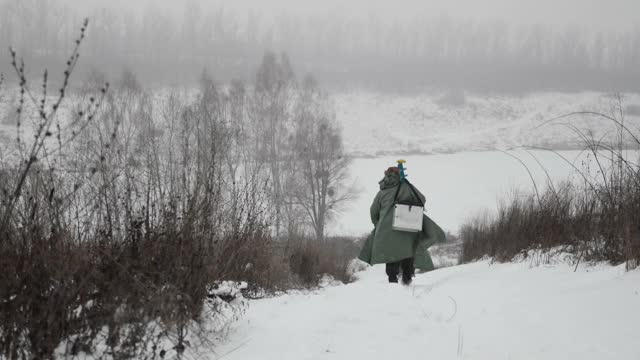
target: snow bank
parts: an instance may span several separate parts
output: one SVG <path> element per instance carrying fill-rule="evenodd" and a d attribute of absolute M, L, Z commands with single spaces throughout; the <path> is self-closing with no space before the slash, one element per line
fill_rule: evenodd
<path fill-rule="evenodd" d="M 625 273 L 623 267 L 599 266 L 580 266 L 577 272 L 568 264 L 534 267 L 529 263 L 491 264 L 489 260 L 418 275 L 410 287 L 387 283 L 383 266 L 376 266 L 360 273 L 360 280 L 347 286 L 329 287 L 317 293 L 288 295 L 253 302 L 245 318 L 236 325 L 230 335 L 230 341 L 217 351 L 217 358 L 232 359 L 419 359 L 423 358 L 446 359 L 640 359 L 640 345 L 637 341 L 637 325 L 640 321 L 640 271 Z"/>

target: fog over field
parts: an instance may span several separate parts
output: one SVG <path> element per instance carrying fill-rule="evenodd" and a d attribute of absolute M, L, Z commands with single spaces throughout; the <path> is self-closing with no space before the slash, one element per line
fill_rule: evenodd
<path fill-rule="evenodd" d="M 640 83 L 640 45 L 638 4 L 629 0 L 493 1 L 325 1 L 321 2 L 281 0 L 263 2 L 247 1 L 138 1 L 2 0 L 0 5 L 0 55 L 6 57 L 9 44 L 22 49 L 36 68 L 61 60 L 70 45 L 66 40 L 76 29 L 80 19 L 88 17 L 93 21 L 87 36 L 92 40 L 83 55 L 91 60 L 79 66 L 85 75 L 92 66 L 115 76 L 125 66 L 134 70 L 144 82 L 157 86 L 195 84 L 200 70 L 207 67 L 219 81 L 249 80 L 262 52 L 287 53 L 295 69 L 301 73 L 312 72 L 327 86 L 343 88 L 356 85 L 387 91 L 419 91 L 430 88 L 462 88 L 481 91 L 519 92 L 540 90 L 583 91 L 637 91 Z M 18 19 L 34 19 L 27 26 Z M 0 69 L 6 69 L 7 62 L 0 64 Z"/>
<path fill-rule="evenodd" d="M 258 2 L 254 0 L 238 0 L 234 1 L 214 0 L 193 0 L 182 2 L 170 0 L 113 0 L 109 1 L 99 0 L 58 0 L 88 12 L 100 8 L 119 8 L 131 11 L 142 11 L 154 8 L 176 11 L 180 11 L 187 2 L 196 3 L 204 9 L 222 8 L 237 11 L 253 11 L 270 16 L 285 13 L 307 16 L 324 12 L 356 18 L 365 18 L 373 15 L 383 17 L 390 21 L 395 19 L 404 20 L 420 17 L 429 17 L 435 15 L 447 15 L 451 17 L 472 20 L 494 20 L 514 24 L 546 24 L 560 26 L 578 26 L 598 30 L 623 29 L 637 24 L 640 19 L 637 14 L 638 6 L 637 2 L 632 0 L 614 0 L 610 1 L 594 0 L 487 0 L 483 1 L 467 0 L 399 0 L 394 2 L 381 0 L 353 0 L 349 1 L 329 0 L 319 2 L 311 0 L 274 0 L 266 2 Z"/>

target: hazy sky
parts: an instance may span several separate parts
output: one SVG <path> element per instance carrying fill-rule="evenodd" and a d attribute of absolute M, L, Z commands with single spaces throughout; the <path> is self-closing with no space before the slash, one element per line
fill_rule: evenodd
<path fill-rule="evenodd" d="M 499 19 L 509 23 L 568 25 L 580 25 L 600 29 L 627 29 L 631 26 L 640 24 L 640 0 L 230 0 L 75 0 L 63 0 L 88 8 L 92 6 L 107 7 L 121 7 L 139 10 L 152 6 L 173 10 L 183 8 L 186 1 L 200 2 L 205 7 L 222 7 L 235 10 L 243 10 L 252 9 L 265 14 L 270 14 L 286 12 L 306 15 L 312 13 L 338 13 L 350 16 L 367 16 L 371 14 L 389 19 L 427 17 L 445 14 L 452 17 L 488 21 Z"/>

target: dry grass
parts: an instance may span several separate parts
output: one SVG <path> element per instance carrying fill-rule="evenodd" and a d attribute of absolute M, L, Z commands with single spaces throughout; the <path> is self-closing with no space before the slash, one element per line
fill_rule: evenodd
<path fill-rule="evenodd" d="M 349 262 L 357 257 L 361 248 L 361 244 L 357 239 L 349 237 L 326 237 L 322 242 L 318 242 L 315 238 L 307 238 L 299 239 L 295 241 L 289 256 L 289 262 L 292 274 L 296 276 L 294 280 L 305 286 L 316 286 L 322 275 L 326 274 L 330 275 L 335 279 L 344 283 L 348 283 L 352 280 L 348 271 L 348 266 Z"/>
<path fill-rule="evenodd" d="M 630 139 L 637 147 L 640 143 L 632 131 L 625 126 L 622 100 L 618 98 L 617 104 L 620 111 L 614 116 L 595 113 L 572 114 L 567 116 L 596 116 L 614 123 L 619 137 L 615 144 L 608 144 L 593 138 L 568 123 L 560 123 L 572 128 L 583 141 L 596 169 L 596 177 L 591 177 L 592 170 L 574 167 L 583 180 L 582 184 L 563 184 L 555 187 L 550 183 L 546 190 L 534 194 L 529 196 L 516 196 L 500 205 L 498 213 L 494 218 L 478 218 L 461 228 L 461 237 L 464 243 L 462 261 L 467 262 L 486 256 L 493 257 L 500 261 L 508 261 L 521 252 L 532 249 L 548 250 L 554 247 L 561 247 L 566 251 L 574 253 L 580 259 L 610 262 L 614 264 L 627 263 L 629 267 L 635 267 L 640 259 L 640 203 L 640 167 L 637 161 L 628 157 L 625 149 Z"/>

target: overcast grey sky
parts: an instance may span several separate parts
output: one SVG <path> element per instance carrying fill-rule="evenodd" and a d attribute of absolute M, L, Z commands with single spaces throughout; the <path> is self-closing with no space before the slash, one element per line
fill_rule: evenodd
<path fill-rule="evenodd" d="M 535 89 L 590 90 L 611 89 L 640 91 L 640 0 L 0 0 L 5 6 L 0 14 L 0 56 L 9 56 L 7 49 L 15 43 L 35 61 L 51 64 L 63 59 L 81 17 L 89 17 L 92 22 L 85 51 L 87 63 L 114 77 L 126 66 L 148 82 L 191 84 L 203 68 L 207 68 L 223 82 L 233 79 L 250 79 L 266 52 L 287 53 L 297 72 L 314 74 L 322 83 L 340 86 L 355 84 L 387 89 L 417 89 L 424 86 L 489 90 L 520 91 Z M 35 16 L 39 21 L 31 26 L 25 26 L 23 20 Z M 115 11 L 101 12 L 99 8 L 111 8 Z M 43 6 L 50 3 L 52 12 Z M 65 3 L 73 8 L 62 8 Z"/>
<path fill-rule="evenodd" d="M 579 25 L 603 30 L 624 29 L 640 24 L 640 0 L 230 0 L 73 0 L 63 0 L 85 7 L 119 7 L 139 10 L 152 6 L 168 10 L 182 9 L 186 1 L 196 1 L 204 7 L 222 7 L 235 10 L 243 10 L 252 9 L 265 14 L 276 14 L 284 12 L 306 15 L 312 13 L 340 13 L 347 16 L 367 16 L 371 14 L 388 19 L 428 17 L 444 14 L 453 17 L 485 21 L 502 20 L 508 23 L 525 24 Z"/>

